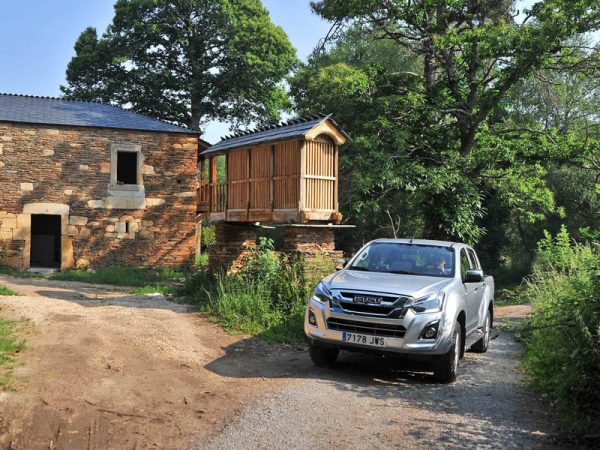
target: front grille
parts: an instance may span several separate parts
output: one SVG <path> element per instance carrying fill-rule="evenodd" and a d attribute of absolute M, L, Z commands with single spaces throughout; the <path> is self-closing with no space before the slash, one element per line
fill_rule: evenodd
<path fill-rule="evenodd" d="M 400 338 L 404 337 L 406 331 L 405 327 L 401 325 L 370 323 L 331 317 L 327 321 L 327 327 L 329 330 L 340 331 L 344 331 L 377 336 Z"/>
<path fill-rule="evenodd" d="M 405 296 L 395 296 L 360 293 L 341 291 L 339 296 L 332 306 L 339 306 L 346 312 L 353 314 L 357 314 L 379 316 L 393 318 L 399 318 L 404 316 L 405 310 L 404 306 L 410 299 Z M 355 296 L 368 296 L 381 298 L 381 304 L 376 304 L 354 303 Z"/>
<path fill-rule="evenodd" d="M 344 302 L 340 302 L 340 305 L 345 311 L 362 313 L 369 314 L 387 315 L 391 313 L 395 308 L 394 306 L 389 306 L 371 305 L 354 303 Z"/>

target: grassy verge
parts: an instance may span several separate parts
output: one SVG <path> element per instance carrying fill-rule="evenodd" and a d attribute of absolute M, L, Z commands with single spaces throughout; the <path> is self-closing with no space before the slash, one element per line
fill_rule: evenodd
<path fill-rule="evenodd" d="M 496 307 L 506 306 L 521 305 L 530 302 L 526 294 L 526 286 L 523 284 L 521 284 L 508 288 L 501 289 L 496 292 L 495 305 Z"/>
<path fill-rule="evenodd" d="M 600 435 L 600 336 L 600 246 L 573 245 L 564 228 L 556 238 L 546 237 L 539 245 L 537 260 L 533 273 L 526 286 L 525 294 L 533 306 L 533 314 L 524 327 L 525 352 L 524 365 L 535 388 L 546 395 L 561 413 L 563 426 L 567 429 L 563 434 L 586 440 Z"/>
<path fill-rule="evenodd" d="M 70 270 L 53 274 L 49 278 L 54 280 L 73 281 L 100 284 L 107 284 L 121 286 L 130 286 L 140 288 L 150 286 L 159 286 L 163 283 L 171 283 L 175 281 L 180 281 L 184 276 L 183 272 L 170 269 L 152 270 L 126 266 L 116 266 L 92 271 L 80 271 Z"/>
<path fill-rule="evenodd" d="M 161 294 L 166 296 L 177 295 L 177 290 L 174 286 L 170 285 L 162 284 L 164 285 L 150 284 L 152 285 L 147 285 L 135 288 L 131 290 L 131 294 L 141 296 L 151 294 Z"/>
<path fill-rule="evenodd" d="M 0 390 L 10 389 L 12 372 L 15 362 L 15 355 L 25 348 L 25 344 L 23 340 L 19 338 L 19 326 L 20 322 L 7 320 L 0 317 Z"/>
<path fill-rule="evenodd" d="M 18 293 L 0 284 L 0 296 L 15 296 L 19 295 Z"/>
<path fill-rule="evenodd" d="M 18 271 L 9 267 L 0 266 L 0 274 L 9 276 L 17 278 L 46 278 L 43 274 L 27 272 Z"/>
<path fill-rule="evenodd" d="M 257 335 L 269 342 L 301 344 L 305 342 L 303 330 L 303 319 L 306 300 L 311 291 L 305 277 L 305 266 L 303 261 L 291 259 L 274 251 L 271 240 L 262 237 L 259 245 L 251 249 L 244 262 L 243 268 L 234 274 L 213 273 L 205 269 L 190 276 L 178 294 L 188 302 L 199 305 L 202 310 L 209 313 L 228 333 Z"/>

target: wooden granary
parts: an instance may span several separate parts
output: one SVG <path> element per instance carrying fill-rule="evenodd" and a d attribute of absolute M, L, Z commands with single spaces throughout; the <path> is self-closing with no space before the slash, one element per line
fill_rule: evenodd
<path fill-rule="evenodd" d="M 350 138 L 329 116 L 318 115 L 231 136 L 200 152 L 201 178 L 198 194 L 198 212 L 208 216 L 209 221 L 215 223 L 221 222 L 310 223 L 338 223 L 341 219 L 338 209 L 338 148 Z"/>

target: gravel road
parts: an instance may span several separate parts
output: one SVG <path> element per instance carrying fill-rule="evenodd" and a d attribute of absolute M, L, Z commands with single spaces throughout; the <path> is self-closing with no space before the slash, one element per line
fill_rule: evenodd
<path fill-rule="evenodd" d="M 14 279 L 0 276 L 0 282 L 23 295 L 15 297 L 0 297 L 0 314 L 11 319 L 27 318 L 27 349 L 20 355 L 13 376 L 13 390 L 0 393 L 0 448 L 23 449 L 252 449 L 503 448 L 567 448 L 558 435 L 551 409 L 524 386 L 522 373 L 518 369 L 521 347 L 510 334 L 502 332 L 493 340 L 487 354 L 467 353 L 461 363 L 458 382 L 448 385 L 435 383 L 430 374 L 413 370 L 388 359 L 343 353 L 335 369 L 318 369 L 312 365 L 304 348 L 268 344 L 256 337 L 229 336 L 204 317 L 166 300 L 132 296 L 124 289 L 68 282 Z M 496 310 L 496 316 L 504 315 L 506 320 L 519 320 L 529 309 L 521 306 Z"/>
<path fill-rule="evenodd" d="M 293 380 L 245 408 L 244 412 L 214 437 L 198 442 L 197 449 L 264 449 L 281 448 L 290 449 L 343 448 L 369 449 L 390 448 L 444 448 L 451 449 L 474 448 L 565 448 L 556 442 L 552 426 L 554 419 L 536 397 L 524 388 L 518 366 L 520 347 L 509 334 L 499 333 L 486 354 L 467 353 L 461 363 L 458 382 L 448 385 L 435 383 L 428 374 L 399 370 L 399 365 L 377 358 L 345 353 L 336 368 L 314 372 L 305 378 Z"/>

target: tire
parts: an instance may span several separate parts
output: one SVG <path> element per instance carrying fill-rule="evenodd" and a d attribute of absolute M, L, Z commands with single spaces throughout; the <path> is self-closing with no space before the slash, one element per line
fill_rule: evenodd
<path fill-rule="evenodd" d="M 478 353 L 484 353 L 488 350 L 490 337 L 491 333 L 491 319 L 489 310 L 486 315 L 484 326 L 484 334 L 481 339 L 471 346 L 471 351 Z"/>
<path fill-rule="evenodd" d="M 311 359 L 316 366 L 321 367 L 330 367 L 334 365 L 338 357 L 339 353 L 339 349 L 333 348 L 327 348 L 312 344 L 309 344 L 309 354 Z"/>
<path fill-rule="evenodd" d="M 452 345 L 448 352 L 435 361 L 434 366 L 434 376 L 438 381 L 446 383 L 456 381 L 462 343 L 461 338 L 460 324 L 457 322 L 454 328 L 453 333 Z"/>

